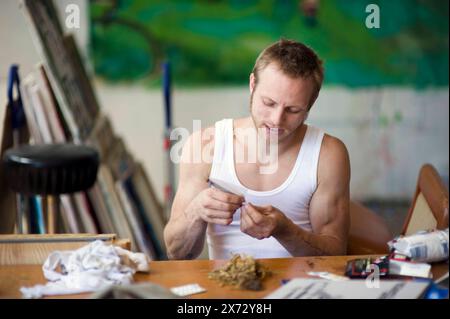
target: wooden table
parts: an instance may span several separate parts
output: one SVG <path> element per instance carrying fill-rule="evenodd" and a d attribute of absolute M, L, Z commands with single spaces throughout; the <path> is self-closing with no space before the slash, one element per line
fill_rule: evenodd
<path fill-rule="evenodd" d="M 309 277 L 306 272 L 313 271 L 325 271 L 340 275 L 344 274 L 345 266 L 348 260 L 367 256 L 334 256 L 330 257 L 304 257 L 269 259 L 260 259 L 261 263 L 272 271 L 272 276 L 263 281 L 264 290 L 258 291 L 250 291 L 221 286 L 215 281 L 208 279 L 209 272 L 222 266 L 227 261 L 219 260 L 159 261 L 150 262 L 150 274 L 136 273 L 135 282 L 152 282 L 168 288 L 193 283 L 197 283 L 207 289 L 205 293 L 193 295 L 189 298 L 216 298 L 221 299 L 262 298 L 279 287 L 282 279 L 289 279 L 297 277 Z M 0 298 L 21 298 L 19 288 L 23 286 L 31 286 L 37 284 L 46 284 L 40 265 L 9 265 L 0 267 Z M 437 278 L 448 272 L 448 263 L 439 263 L 432 266 L 433 278 Z M 87 298 L 89 294 L 57 296 L 65 298 Z"/>

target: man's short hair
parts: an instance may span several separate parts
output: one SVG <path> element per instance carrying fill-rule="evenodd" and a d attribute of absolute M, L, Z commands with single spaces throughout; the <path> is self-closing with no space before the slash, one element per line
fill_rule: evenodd
<path fill-rule="evenodd" d="M 324 72 L 322 64 L 322 61 L 312 49 L 302 43 L 296 41 L 284 39 L 280 39 L 262 51 L 256 60 L 255 65 L 252 71 L 255 78 L 255 86 L 258 82 L 258 78 L 259 72 L 273 62 L 277 63 L 282 72 L 288 76 L 294 78 L 302 78 L 306 79 L 311 78 L 314 82 L 315 88 L 308 110 L 312 106 L 318 96 L 324 77 Z"/>

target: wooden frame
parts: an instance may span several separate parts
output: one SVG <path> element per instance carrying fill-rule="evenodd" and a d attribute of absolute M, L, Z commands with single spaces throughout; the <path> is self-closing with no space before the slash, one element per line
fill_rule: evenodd
<path fill-rule="evenodd" d="M 431 164 L 426 164 L 421 167 L 416 188 L 415 194 L 402 230 L 402 235 L 407 235 L 408 231 L 416 206 L 423 196 L 436 221 L 436 229 L 444 229 L 448 228 L 449 216 L 449 193 L 437 171 Z"/>

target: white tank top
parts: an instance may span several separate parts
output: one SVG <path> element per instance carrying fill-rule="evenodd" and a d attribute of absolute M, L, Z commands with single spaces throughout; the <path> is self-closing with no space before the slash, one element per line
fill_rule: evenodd
<path fill-rule="evenodd" d="M 310 200 L 317 187 L 317 170 L 320 150 L 324 132 L 317 128 L 308 125 L 304 138 L 293 169 L 287 179 L 278 187 L 269 191 L 254 191 L 243 186 L 237 176 L 234 163 L 233 130 L 233 119 L 225 119 L 215 123 L 215 140 L 213 161 L 209 178 L 218 178 L 246 190 L 245 201 L 259 206 L 272 205 L 280 210 L 298 226 L 308 231 L 312 231 L 309 215 L 309 206 Z M 273 237 L 260 240 L 254 238 L 240 231 L 240 208 L 234 213 L 232 224 L 225 226 L 209 223 L 207 229 L 207 241 L 210 259 L 228 259 L 235 253 L 242 253 L 257 258 L 280 258 L 293 256 Z"/>

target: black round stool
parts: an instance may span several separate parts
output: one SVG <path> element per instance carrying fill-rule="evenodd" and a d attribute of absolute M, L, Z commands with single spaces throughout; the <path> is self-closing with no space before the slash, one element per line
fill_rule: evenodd
<path fill-rule="evenodd" d="M 14 192 L 18 193 L 17 206 L 17 218 L 18 232 L 23 233 L 22 217 L 24 213 L 24 205 L 21 204 L 20 196 L 41 195 L 46 198 L 47 213 L 49 217 L 48 233 L 54 233 L 59 215 L 59 195 L 86 190 L 95 183 L 99 164 L 99 157 L 98 152 L 94 149 L 85 145 L 65 144 L 45 144 L 31 145 L 25 144 L 18 147 L 12 148 L 6 151 L 3 157 L 3 163 L 6 176 L 10 187 Z"/>

